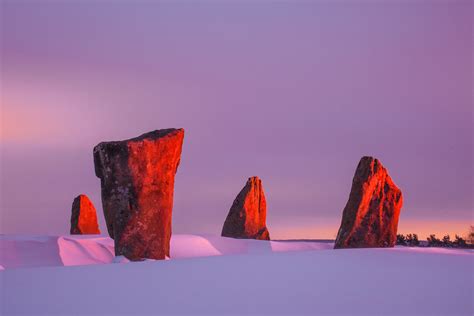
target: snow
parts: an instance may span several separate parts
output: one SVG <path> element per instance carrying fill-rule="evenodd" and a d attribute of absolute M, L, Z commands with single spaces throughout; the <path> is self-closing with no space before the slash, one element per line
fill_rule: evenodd
<path fill-rule="evenodd" d="M 96 235 L 54 236 L 25 236 L 5 235 L 0 237 L 0 263 L 6 269 L 48 266 L 66 266 L 100 264 L 116 263 L 118 259 L 114 256 L 114 243 L 111 238 Z M 305 241 L 263 241 L 240 239 L 224 238 L 219 236 L 203 235 L 173 235 L 171 241 L 171 258 L 176 259 L 183 259 L 187 258 L 242 254 L 276 252 L 333 249 L 333 243 L 329 242 Z"/>
<path fill-rule="evenodd" d="M 78 314 L 137 315 L 204 314 L 208 315 L 243 314 L 299 315 L 303 314 L 362 315 L 468 315 L 474 314 L 473 303 L 474 253 L 470 250 L 398 247 L 391 249 L 348 249 L 332 250 L 333 243 L 317 241 L 262 241 L 233 239 L 201 235 L 173 235 L 171 247 L 171 260 L 135 262 L 129 262 L 126 258 L 113 256 L 113 240 L 99 236 L 84 237 L 60 236 L 0 236 L 0 265 L 6 269 L 0 272 L 1 314 L 51 315 Z"/>
<path fill-rule="evenodd" d="M 113 239 L 103 237 L 86 239 L 74 237 L 58 237 L 57 242 L 59 250 L 59 255 L 64 266 L 77 265 L 82 265 L 102 263 L 110 263 L 115 259 Z"/>
<path fill-rule="evenodd" d="M 116 256 L 112 261 L 112 263 L 128 263 L 131 261 L 125 257 L 121 255 L 120 256 Z"/>

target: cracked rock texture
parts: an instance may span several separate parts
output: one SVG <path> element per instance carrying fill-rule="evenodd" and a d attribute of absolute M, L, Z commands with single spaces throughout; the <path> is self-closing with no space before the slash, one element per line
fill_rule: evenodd
<path fill-rule="evenodd" d="M 372 157 L 362 157 L 357 167 L 353 180 L 349 199 L 344 209 L 341 224 L 335 243 L 335 248 L 393 247 L 395 245 L 399 216 L 402 207 L 403 201 L 401 190 L 397 187 L 380 161 Z"/>
<path fill-rule="evenodd" d="M 101 190 L 103 209 L 109 235 L 114 239 L 116 257 L 122 255 L 131 260 L 156 259 L 164 259 L 170 256 L 170 247 L 172 212 L 175 175 L 179 165 L 184 135 L 184 129 L 164 129 L 150 132 L 135 138 L 122 141 L 103 142 L 94 147 L 94 155 L 95 173 L 101 180 Z"/>
<path fill-rule="evenodd" d="M 266 202 L 262 182 L 258 177 L 251 177 L 235 199 L 230 209 L 222 230 L 222 236 L 227 237 L 266 240 L 270 240 L 269 232 L 266 226 Z"/>

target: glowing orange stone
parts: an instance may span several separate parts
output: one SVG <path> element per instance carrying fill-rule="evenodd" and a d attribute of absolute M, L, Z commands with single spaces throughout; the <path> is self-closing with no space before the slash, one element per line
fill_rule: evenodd
<path fill-rule="evenodd" d="M 344 209 L 341 225 L 335 243 L 335 248 L 391 247 L 395 246 L 399 216 L 403 202 L 402 193 L 392 180 L 387 171 L 380 162 L 380 161 L 372 157 L 362 157 L 359 163 L 354 176 L 349 199 Z"/>
<path fill-rule="evenodd" d="M 85 195 L 82 194 L 74 199 L 72 206 L 71 225 L 70 234 L 100 234 L 100 231 L 98 225 L 96 210 L 90 199 Z"/>
<path fill-rule="evenodd" d="M 266 201 L 263 189 L 262 181 L 257 177 L 251 177 L 235 199 L 223 226 L 222 232 L 222 236 L 226 237 L 270 240 L 269 232 L 266 226 Z"/>

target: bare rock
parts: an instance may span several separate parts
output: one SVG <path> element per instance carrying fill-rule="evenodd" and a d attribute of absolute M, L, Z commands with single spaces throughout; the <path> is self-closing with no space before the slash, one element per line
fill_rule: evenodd
<path fill-rule="evenodd" d="M 101 180 L 102 203 L 108 232 L 115 242 L 115 254 L 124 256 L 131 260 L 154 259 L 165 259 L 170 253 L 171 224 L 175 175 L 179 165 L 184 135 L 184 129 L 164 129 L 150 132 L 128 140 L 99 143 L 94 149 L 94 155 L 95 173 Z"/>
<path fill-rule="evenodd" d="M 387 171 L 383 166 L 380 161 L 371 157 L 362 157 L 358 165 L 353 180 L 349 199 L 344 209 L 340 228 L 335 243 L 335 248 L 358 248 L 381 247 L 393 247 L 395 244 L 399 217 L 403 202 L 402 193 L 392 180 Z"/>
<path fill-rule="evenodd" d="M 251 177 L 235 199 L 230 209 L 222 230 L 222 236 L 227 237 L 266 240 L 270 240 L 269 232 L 266 226 L 266 202 L 262 182 L 258 177 Z"/>
<path fill-rule="evenodd" d="M 96 210 L 93 204 L 90 200 L 86 195 L 81 194 L 75 198 L 72 205 L 70 234 L 100 234 L 97 217 Z"/>

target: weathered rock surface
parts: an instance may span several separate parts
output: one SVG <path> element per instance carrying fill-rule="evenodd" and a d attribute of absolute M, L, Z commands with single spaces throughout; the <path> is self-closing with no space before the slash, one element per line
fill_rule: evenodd
<path fill-rule="evenodd" d="M 270 240 L 269 232 L 266 226 L 266 201 L 262 184 L 262 181 L 257 177 L 251 177 L 235 199 L 226 218 L 222 231 L 222 236 L 227 237 L 266 240 Z"/>
<path fill-rule="evenodd" d="M 179 165 L 184 135 L 184 129 L 164 129 L 150 132 L 128 140 L 99 143 L 94 149 L 95 174 L 101 179 L 102 204 L 109 234 L 114 240 L 116 256 L 123 255 L 131 260 L 152 259 L 165 259 L 170 253 L 171 224 L 175 175 Z"/>
<path fill-rule="evenodd" d="M 387 171 L 380 162 L 372 157 L 362 157 L 358 165 L 353 180 L 349 199 L 344 209 L 340 228 L 335 243 L 335 248 L 393 247 L 395 245 L 399 216 L 402 206 L 403 200 L 401 191 L 392 180 Z"/>
<path fill-rule="evenodd" d="M 90 200 L 86 195 L 81 194 L 75 198 L 72 205 L 70 234 L 100 234 L 97 217 L 96 210 L 93 204 Z"/>

